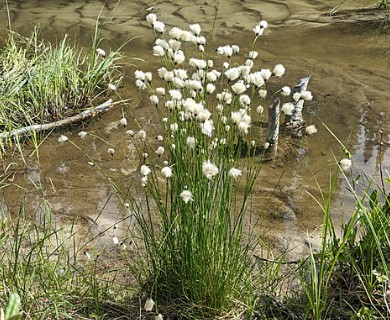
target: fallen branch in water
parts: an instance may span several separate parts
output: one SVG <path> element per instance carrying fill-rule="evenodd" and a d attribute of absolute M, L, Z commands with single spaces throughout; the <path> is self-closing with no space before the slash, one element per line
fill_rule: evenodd
<path fill-rule="evenodd" d="M 102 112 L 106 111 L 111 108 L 114 104 L 110 98 L 109 100 L 99 105 L 94 108 L 86 110 L 79 114 L 60 120 L 51 123 L 45 124 L 40 124 L 28 126 L 10 131 L 11 132 L 6 132 L 0 133 L 0 140 L 11 137 L 17 137 L 28 133 L 33 131 L 35 132 L 46 131 L 61 127 L 78 122 L 87 118 L 93 117 Z"/>
<path fill-rule="evenodd" d="M 269 143 L 268 152 L 270 152 L 275 156 L 276 156 L 278 145 L 279 134 L 280 120 L 280 99 L 281 98 L 277 97 L 268 108 L 269 112 L 268 119 L 268 137 L 267 142 Z"/>

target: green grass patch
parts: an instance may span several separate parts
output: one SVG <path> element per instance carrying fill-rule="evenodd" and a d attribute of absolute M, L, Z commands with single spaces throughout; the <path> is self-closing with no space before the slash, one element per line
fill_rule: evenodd
<path fill-rule="evenodd" d="M 128 282 L 121 272 L 120 263 L 126 263 L 127 257 L 118 249 L 108 251 L 92 243 L 94 239 L 86 242 L 77 241 L 77 235 L 80 231 L 71 221 L 66 228 L 52 221 L 52 212 L 49 204 L 43 198 L 39 209 L 44 212 L 28 213 L 22 205 L 17 218 L 5 217 L 4 213 L 0 212 L 2 216 L 0 228 L 0 257 L 2 264 L 0 271 L 0 305 L 5 306 L 15 293 L 20 297 L 20 307 L 26 319 L 112 319 L 123 316 L 131 316 L 134 311 L 126 298 L 130 297 L 136 290 Z M 42 216 L 34 221 L 33 215 Z"/>
<path fill-rule="evenodd" d="M 98 48 L 100 41 L 97 27 L 89 49 L 82 49 L 70 44 L 66 36 L 55 45 L 42 40 L 39 31 L 36 27 L 29 37 L 24 37 L 11 30 L 0 46 L 0 133 L 11 132 L 16 129 L 28 126 L 53 122 L 74 115 L 100 101 L 110 93 L 110 88 L 117 88 L 123 79 L 120 65 L 121 55 L 119 51 L 104 52 Z M 3 151 L 7 143 L 13 143 L 8 138 L 8 141 L 1 141 L 0 145 Z"/>

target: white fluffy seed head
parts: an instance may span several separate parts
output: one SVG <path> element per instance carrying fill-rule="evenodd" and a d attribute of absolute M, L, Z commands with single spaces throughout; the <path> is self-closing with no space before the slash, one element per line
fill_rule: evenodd
<path fill-rule="evenodd" d="M 272 76 L 272 72 L 268 69 L 261 69 L 260 72 L 261 75 L 264 80 L 265 81 L 266 81 Z"/>
<path fill-rule="evenodd" d="M 262 114 L 264 111 L 264 107 L 261 105 L 260 105 L 256 108 L 256 112 L 259 114 Z"/>
<path fill-rule="evenodd" d="M 306 127 L 305 130 L 305 131 L 307 135 L 311 135 L 317 133 L 317 129 L 315 125 L 310 125 Z"/>
<path fill-rule="evenodd" d="M 114 245 L 118 245 L 120 243 L 118 238 L 115 236 L 113 236 L 112 239 Z"/>
<path fill-rule="evenodd" d="M 162 156 L 165 150 L 164 147 L 160 146 L 159 146 L 155 152 L 158 156 Z"/>
<path fill-rule="evenodd" d="M 210 83 L 208 83 L 206 87 L 206 89 L 207 93 L 212 94 L 215 90 L 216 88 L 214 84 Z"/>
<path fill-rule="evenodd" d="M 343 171 L 346 171 L 350 169 L 352 165 L 352 163 L 351 159 L 343 158 L 345 159 L 342 159 L 339 163 L 340 166 Z"/>
<path fill-rule="evenodd" d="M 169 45 L 167 41 L 163 39 L 156 39 L 155 44 L 156 45 L 160 46 L 164 49 L 167 50 L 169 49 Z"/>
<path fill-rule="evenodd" d="M 163 47 L 159 45 L 157 45 L 153 47 L 153 54 L 154 56 L 163 57 L 165 55 L 165 51 Z"/>
<path fill-rule="evenodd" d="M 237 79 L 240 75 L 240 69 L 236 67 L 234 67 L 225 71 L 225 75 L 228 79 L 229 81 L 233 81 Z"/>
<path fill-rule="evenodd" d="M 187 145 L 190 149 L 194 149 L 196 144 L 196 140 L 195 137 L 190 136 L 188 137 L 187 138 L 187 142 L 186 140 Z"/>
<path fill-rule="evenodd" d="M 228 176 L 234 178 L 232 179 L 237 179 L 242 175 L 242 171 L 238 169 L 233 167 L 233 168 L 230 169 L 228 173 Z"/>
<path fill-rule="evenodd" d="M 161 87 L 157 87 L 159 88 L 156 88 L 156 93 L 162 96 L 165 96 L 165 88 Z"/>
<path fill-rule="evenodd" d="M 237 55 L 235 54 L 238 54 L 240 51 L 240 49 L 238 45 L 232 45 L 231 48 L 232 46 L 233 54 Z"/>
<path fill-rule="evenodd" d="M 218 167 L 209 160 L 202 162 L 202 171 L 205 177 L 210 180 L 216 175 L 217 175 L 219 171 Z"/>
<path fill-rule="evenodd" d="M 157 16 L 155 14 L 151 13 L 146 16 L 146 21 L 152 25 L 157 21 Z"/>
<path fill-rule="evenodd" d="M 259 23 L 260 28 L 265 29 L 268 27 L 268 22 L 265 20 L 261 20 Z"/>
<path fill-rule="evenodd" d="M 251 101 L 250 97 L 248 95 L 244 94 L 240 96 L 239 100 L 240 106 L 244 107 L 248 107 L 250 105 Z"/>
<path fill-rule="evenodd" d="M 154 30 L 159 33 L 161 33 L 161 34 L 165 32 L 165 24 L 163 22 L 159 21 L 155 21 L 153 25 Z"/>
<path fill-rule="evenodd" d="M 144 307 L 145 311 L 152 311 L 154 307 L 155 303 L 152 298 L 148 298 L 145 303 Z"/>
<path fill-rule="evenodd" d="M 292 115 L 293 112 L 295 108 L 294 104 L 290 102 L 283 104 L 282 108 L 281 109 L 282 112 L 287 115 Z"/>
<path fill-rule="evenodd" d="M 266 98 L 267 96 L 267 90 L 265 89 L 261 89 L 257 92 L 259 93 L 259 97 L 262 98 Z"/>
<path fill-rule="evenodd" d="M 78 136 L 82 139 L 83 139 L 89 134 L 87 132 L 83 131 L 82 131 L 78 133 Z"/>
<path fill-rule="evenodd" d="M 106 52 L 102 49 L 101 48 L 97 48 L 96 51 L 96 53 L 100 56 L 104 58 L 106 56 Z"/>
<path fill-rule="evenodd" d="M 68 141 L 68 137 L 64 135 L 62 135 L 58 138 L 58 142 L 61 143 L 63 143 L 67 141 Z"/>
<path fill-rule="evenodd" d="M 110 82 L 107 86 L 108 90 L 115 91 L 117 90 L 117 88 L 115 84 L 111 83 Z"/>
<path fill-rule="evenodd" d="M 263 34 L 264 30 L 264 28 L 262 28 L 258 25 L 256 25 L 253 29 L 254 34 L 255 32 L 256 37 L 261 36 Z"/>
<path fill-rule="evenodd" d="M 151 172 L 150 168 L 146 165 L 142 165 L 140 170 L 142 175 L 145 176 L 146 176 L 151 173 Z"/>
<path fill-rule="evenodd" d="M 159 101 L 159 99 L 157 95 L 152 95 L 151 97 L 150 95 L 150 100 L 154 105 L 158 105 Z"/>
<path fill-rule="evenodd" d="M 145 140 L 146 138 L 146 131 L 141 129 L 140 131 L 139 129 L 137 136 L 138 134 L 138 136 L 141 140 Z"/>
<path fill-rule="evenodd" d="M 180 195 L 180 196 L 185 203 L 187 203 L 194 200 L 193 197 L 193 196 L 192 192 L 188 190 L 184 190 Z"/>
<path fill-rule="evenodd" d="M 258 55 L 258 52 L 256 51 L 250 51 L 248 54 L 248 58 L 252 60 L 256 59 Z"/>
<path fill-rule="evenodd" d="M 293 97 L 292 97 L 295 102 L 299 102 L 298 101 L 301 97 L 301 93 L 297 92 L 296 91 L 293 95 Z"/>
<path fill-rule="evenodd" d="M 207 136 L 211 137 L 215 128 L 214 127 L 213 120 L 209 119 L 200 124 L 201 130 L 202 133 Z"/>
<path fill-rule="evenodd" d="M 201 59 L 191 58 L 189 61 L 189 65 L 197 69 L 205 69 L 207 66 L 207 61 Z"/>
<path fill-rule="evenodd" d="M 171 37 L 177 40 L 179 40 L 181 37 L 183 30 L 177 27 L 173 27 L 170 31 L 169 34 Z"/>
<path fill-rule="evenodd" d="M 284 86 L 281 90 L 281 95 L 284 96 L 289 96 L 291 92 L 291 88 L 287 86 Z"/>
<path fill-rule="evenodd" d="M 128 123 L 126 118 L 124 117 L 122 118 L 121 118 L 119 122 L 123 127 L 127 126 Z"/>
<path fill-rule="evenodd" d="M 301 98 L 307 101 L 309 101 L 313 99 L 312 93 L 309 91 L 303 91 L 301 94 Z"/>
<path fill-rule="evenodd" d="M 163 320 L 163 318 L 162 314 L 158 314 L 154 316 L 154 320 Z"/>
<path fill-rule="evenodd" d="M 193 24 L 189 25 L 189 28 L 194 35 L 199 36 L 199 35 L 201 31 L 201 27 L 200 25 L 196 23 L 197 24 Z"/>
<path fill-rule="evenodd" d="M 244 93 L 246 90 L 247 89 L 245 85 L 242 81 L 239 81 L 235 83 L 231 86 L 232 91 L 237 95 Z"/>
<path fill-rule="evenodd" d="M 166 166 L 162 168 L 161 171 L 162 175 L 167 178 L 171 177 L 173 173 L 172 174 L 172 169 L 170 167 Z"/>
<path fill-rule="evenodd" d="M 285 67 L 281 64 L 277 64 L 274 68 L 272 73 L 274 73 L 272 74 L 278 77 L 281 77 L 285 72 Z"/>

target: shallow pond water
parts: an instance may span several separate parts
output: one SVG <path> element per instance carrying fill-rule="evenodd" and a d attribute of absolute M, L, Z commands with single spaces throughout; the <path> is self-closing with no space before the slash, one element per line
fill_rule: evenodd
<path fill-rule="evenodd" d="M 27 147 L 24 153 L 26 165 L 19 155 L 4 160 L 3 169 L 11 163 L 8 171 L 10 175 L 9 186 L 1 190 L 0 204 L 5 211 L 16 214 L 23 199 L 38 219 L 42 219 L 42 195 L 50 202 L 57 221 L 64 225 L 77 218 L 75 226 L 80 228 L 80 239 L 91 239 L 99 234 L 98 242 L 112 246 L 112 234 L 122 236 L 131 223 L 123 200 L 117 196 L 113 182 L 126 194 L 138 167 L 138 154 L 126 138 L 125 131 L 129 129 L 137 130 L 139 122 L 152 138 L 159 133 L 158 118 L 147 103 L 148 98 L 137 91 L 133 84 L 133 72 L 137 68 L 147 71 L 158 66 L 150 53 L 154 37 L 144 18 L 150 11 L 155 13 L 170 26 L 187 27 L 189 23 L 200 23 L 212 49 L 221 44 L 237 44 L 243 49 L 249 47 L 253 38 L 251 29 L 261 19 L 267 19 L 270 25 L 258 44 L 262 66 L 271 68 L 277 63 L 282 63 L 288 70 L 279 85 L 292 85 L 312 69 L 312 76 L 309 86 L 315 99 L 305 104 L 304 116 L 307 122 L 317 126 L 318 134 L 294 141 L 293 147 L 281 147 L 282 156 L 277 162 L 265 163 L 255 186 L 252 212 L 261 218 L 261 228 L 281 250 L 289 244 L 300 255 L 308 251 L 307 238 L 318 239 L 318 231 L 322 221 L 322 211 L 314 199 L 320 199 L 320 186 L 326 194 L 331 174 L 336 170 L 336 159 L 343 157 L 340 146 L 319 120 L 323 121 L 353 154 L 353 167 L 349 180 L 360 174 L 374 175 L 379 181 L 378 172 L 380 161 L 384 170 L 390 170 L 390 144 L 389 105 L 390 60 L 383 53 L 383 47 L 376 37 L 376 27 L 384 13 L 377 11 L 358 12 L 349 10 L 358 8 L 367 1 L 352 1 L 346 13 L 329 14 L 340 1 L 311 1 L 299 0 L 279 1 L 249 1 L 221 0 L 212 37 L 213 22 L 218 1 L 182 0 L 156 2 L 147 0 L 131 1 L 8 1 L 13 30 L 28 36 L 35 25 L 40 26 L 44 38 L 53 41 L 67 34 L 82 46 L 87 46 L 93 33 L 96 18 L 100 14 L 103 41 L 100 45 L 106 49 L 118 47 L 133 37 L 122 49 L 126 56 L 140 58 L 146 61 L 130 60 L 136 67 L 126 67 L 127 80 L 120 92 L 121 98 L 132 98 L 128 104 L 120 104 L 111 111 L 90 121 L 51 134 L 39 147 L 39 156 Z M 332 211 L 337 222 L 346 219 L 355 205 L 341 178 L 333 194 L 334 202 Z M 60 134 L 66 134 L 74 144 L 59 144 L 57 140 Z M 5 5 L 0 3 L 0 21 L 7 21 Z M 118 122 L 123 113 L 130 121 L 125 129 Z M 76 134 L 83 129 L 91 134 L 82 141 Z M 107 147 L 114 147 L 117 151 L 113 158 L 107 152 Z M 87 163 L 92 159 L 97 163 L 94 167 Z M 381 139 L 380 130 L 384 144 L 380 146 Z"/>

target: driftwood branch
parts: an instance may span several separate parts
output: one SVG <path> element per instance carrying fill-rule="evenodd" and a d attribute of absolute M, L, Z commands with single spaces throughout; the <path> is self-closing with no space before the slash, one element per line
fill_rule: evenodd
<path fill-rule="evenodd" d="M 286 117 L 285 121 L 291 129 L 298 129 L 302 127 L 305 123 L 302 112 L 304 103 L 304 101 L 301 97 L 297 100 L 293 99 L 295 93 L 301 94 L 302 92 L 307 90 L 307 87 L 311 76 L 309 75 L 299 80 L 297 85 L 292 89 L 291 94 L 291 103 L 293 103 L 294 107 L 294 108 L 293 112 L 291 116 Z"/>
<path fill-rule="evenodd" d="M 106 111 L 111 108 L 113 105 L 111 98 L 109 100 L 94 108 L 86 110 L 79 114 L 60 120 L 51 123 L 45 124 L 40 124 L 28 126 L 10 131 L 11 132 L 6 132 L 0 133 L 0 140 L 7 138 L 17 137 L 26 134 L 30 132 L 37 132 L 46 131 L 61 127 L 95 116 L 100 113 Z"/>
<path fill-rule="evenodd" d="M 280 107 L 280 99 L 278 96 L 272 103 L 269 107 L 268 120 L 268 137 L 267 141 L 271 144 L 276 144 L 278 140 L 279 132 Z"/>
<path fill-rule="evenodd" d="M 298 81 L 297 85 L 292 89 L 291 94 L 291 99 L 296 92 L 301 93 L 306 90 L 307 90 L 307 88 L 311 75 L 309 74 L 308 76 L 304 77 Z"/>
<path fill-rule="evenodd" d="M 267 142 L 269 143 L 269 147 L 268 152 L 270 152 L 270 151 L 275 155 L 277 151 L 278 141 L 279 136 L 280 116 L 280 99 L 278 96 L 272 103 L 269 107 L 268 118 L 268 135 Z"/>

